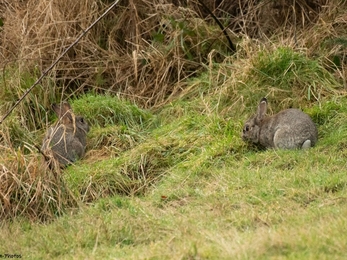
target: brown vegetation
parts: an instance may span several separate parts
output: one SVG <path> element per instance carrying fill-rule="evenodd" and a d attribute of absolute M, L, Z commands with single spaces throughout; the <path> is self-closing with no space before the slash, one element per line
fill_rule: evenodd
<path fill-rule="evenodd" d="M 65 208 L 76 205 L 76 201 L 72 195 L 65 186 L 60 172 L 48 170 L 42 156 L 33 152 L 30 156 L 26 155 L 20 150 L 15 152 L 6 147 L 1 146 L 2 153 L 1 158 L 2 162 L 0 170 L 0 200 L 1 204 L 0 211 L 0 219 L 4 220 L 10 218 L 17 216 L 25 216 L 34 221 L 43 221 L 51 219 L 63 213 Z"/>
<path fill-rule="evenodd" d="M 184 79 L 198 73 L 206 62 L 212 49 L 224 50 L 223 55 L 228 55 L 228 45 L 219 27 L 210 25 L 216 24 L 198 1 L 162 1 L 131 0 L 123 1 L 85 36 L 51 72 L 49 76 L 60 88 L 60 92 L 82 92 L 90 90 L 120 93 L 147 107 L 159 105 L 176 95 L 184 88 Z M 5 0 L 0 7 L 0 13 L 4 20 L 1 36 L 1 66 L 18 64 L 21 69 L 33 73 L 44 71 L 109 5 L 109 1 L 89 0 L 74 2 L 69 1 Z M 221 1 L 209 0 L 203 2 L 221 21 L 228 30 L 229 35 L 241 33 L 250 37 L 269 37 L 273 34 L 286 30 L 289 34 L 293 34 L 293 24 L 303 27 L 311 26 L 317 19 L 320 11 L 326 9 L 325 1 L 302 0 L 294 1 L 295 7 L 286 1 Z M 216 53 L 212 58 L 218 60 Z"/>

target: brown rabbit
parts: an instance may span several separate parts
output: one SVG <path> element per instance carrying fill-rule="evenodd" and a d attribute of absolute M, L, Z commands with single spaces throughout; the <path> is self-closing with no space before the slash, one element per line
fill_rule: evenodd
<path fill-rule="evenodd" d="M 44 139 L 42 144 L 41 151 L 45 154 L 52 152 L 54 159 L 59 162 L 60 167 L 64 167 L 69 164 L 70 164 L 83 157 L 85 153 L 86 143 L 86 136 L 89 131 L 89 126 L 82 116 L 75 116 L 72 111 L 70 104 L 68 102 L 64 102 L 58 105 L 56 104 L 52 104 L 52 108 L 58 116 L 59 120 L 56 125 L 49 128 Z"/>
<path fill-rule="evenodd" d="M 309 148 L 316 144 L 318 137 L 318 132 L 316 126 L 308 115 L 298 109 L 286 109 L 272 116 L 266 116 L 267 104 L 267 99 L 263 98 L 260 102 L 256 114 L 247 121 L 243 127 L 242 138 L 244 141 L 253 143 L 268 148 L 292 149 Z"/>

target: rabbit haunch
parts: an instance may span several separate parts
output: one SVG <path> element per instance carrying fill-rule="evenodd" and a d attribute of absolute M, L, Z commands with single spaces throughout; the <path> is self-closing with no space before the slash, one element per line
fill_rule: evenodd
<path fill-rule="evenodd" d="M 41 149 L 45 154 L 52 153 L 54 159 L 57 160 L 60 166 L 63 167 L 74 162 L 79 159 L 83 157 L 85 153 L 86 143 L 86 136 L 89 130 L 89 126 L 82 116 L 75 116 L 72 111 L 71 107 L 67 101 L 58 105 L 53 103 L 52 107 L 59 119 L 56 125 L 49 128 L 43 141 Z"/>
<path fill-rule="evenodd" d="M 242 137 L 244 141 L 260 145 L 266 148 L 292 149 L 309 148 L 316 144 L 318 137 L 318 132 L 314 123 L 308 115 L 298 109 L 293 109 L 293 108 L 284 110 L 272 116 L 266 116 L 267 104 L 266 98 L 263 98 L 258 105 L 257 113 L 246 122 L 243 128 Z"/>

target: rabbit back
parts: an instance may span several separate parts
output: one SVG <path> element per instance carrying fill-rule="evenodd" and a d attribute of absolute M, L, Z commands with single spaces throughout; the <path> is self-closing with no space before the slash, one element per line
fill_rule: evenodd
<path fill-rule="evenodd" d="M 86 136 L 89 131 L 89 126 L 82 116 L 76 116 L 72 113 L 70 105 L 68 103 L 64 103 L 59 106 L 54 104 L 53 103 L 52 107 L 57 114 L 59 118 L 59 120 L 56 125 L 49 128 L 43 141 L 41 149 L 44 153 L 51 152 L 55 160 L 59 162 L 60 166 L 63 167 L 76 161 L 84 156 L 86 147 Z"/>
<path fill-rule="evenodd" d="M 262 146 L 283 149 L 296 149 L 312 147 L 316 144 L 318 137 L 318 132 L 316 126 L 308 115 L 298 109 L 288 109 L 282 111 L 275 115 L 264 119 L 260 127 L 261 129 L 259 137 L 259 141 Z"/>
<path fill-rule="evenodd" d="M 46 151 L 51 150 L 54 158 L 54 159 L 58 161 L 60 165 L 64 166 L 72 163 L 83 157 L 85 153 L 86 142 L 85 137 L 81 140 L 74 135 L 73 132 L 69 132 L 64 125 L 58 125 L 54 127 L 51 127 L 48 131 L 43 143 L 41 150 Z"/>

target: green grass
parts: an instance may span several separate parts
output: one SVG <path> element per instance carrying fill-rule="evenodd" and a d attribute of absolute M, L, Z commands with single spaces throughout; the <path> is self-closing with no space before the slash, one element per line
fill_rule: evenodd
<path fill-rule="evenodd" d="M 78 213 L 64 216 L 47 225 L 33 224 L 22 221 L 7 224 L 3 226 L 1 251 L 21 253 L 24 257 L 35 258 L 82 259 L 88 257 L 99 259 L 123 258 L 130 259 L 188 259 L 192 258 L 213 259 L 267 259 L 272 257 L 290 259 L 323 259 L 333 256 L 337 259 L 343 259 L 346 242 L 345 232 L 341 232 L 346 224 L 347 209 L 345 205 L 346 184 L 347 178 L 343 172 L 337 170 L 331 171 L 334 167 L 345 167 L 344 161 L 317 154 L 315 147 L 309 151 L 268 151 L 260 153 L 250 153 L 237 162 L 230 156 L 224 155 L 217 163 L 207 166 L 198 162 L 189 164 L 196 166 L 187 168 L 187 163 L 182 163 L 170 168 L 158 183 L 144 196 L 131 197 L 116 195 L 102 199 L 80 209 Z M 205 163 L 212 159 L 206 158 Z"/>
<path fill-rule="evenodd" d="M 192 106 L 189 101 L 168 106 L 156 114 L 159 123 L 149 128 L 143 128 L 143 138 L 139 138 L 122 150 L 100 158 L 90 155 L 64 171 L 64 181 L 82 203 L 79 208 L 44 225 L 17 218 L 10 222 L 2 222 L 0 252 L 21 254 L 24 258 L 86 259 L 249 259 L 343 259 L 347 242 L 344 230 L 347 210 L 346 203 L 347 176 L 344 171 L 346 167 L 345 136 L 347 132 L 343 119 L 347 112 L 344 98 L 315 105 L 307 110 L 318 125 L 321 136 L 317 146 L 307 151 L 258 151 L 246 146 L 240 139 L 241 123 L 231 121 L 217 113 L 201 114 L 199 106 L 195 109 L 181 109 Z M 112 123 L 103 130 L 120 141 L 123 135 L 128 135 L 128 131 L 118 131 Z M 92 128 L 90 139 L 96 139 L 100 130 L 99 125 Z M 139 129 L 140 120 L 135 124 L 129 124 L 127 130 Z M 78 102 L 92 99 L 88 96 Z M 178 117 L 176 111 L 182 111 Z M 97 146 L 96 152 L 102 148 Z"/>

